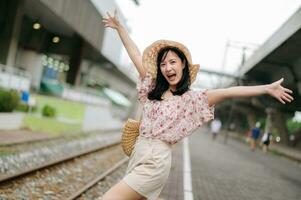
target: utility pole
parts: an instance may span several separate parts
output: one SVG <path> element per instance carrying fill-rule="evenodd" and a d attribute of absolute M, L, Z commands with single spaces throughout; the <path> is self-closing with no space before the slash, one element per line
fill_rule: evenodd
<path fill-rule="evenodd" d="M 231 40 L 227 40 L 225 47 L 222 63 L 222 67 L 221 72 L 224 72 L 226 67 L 227 61 L 227 59 L 229 48 L 240 49 L 241 51 L 241 59 L 239 68 L 241 68 L 245 62 L 246 60 L 246 52 L 249 51 L 255 51 L 258 47 L 259 45 L 257 44 L 245 42 Z M 222 77 L 220 80 L 220 86 L 222 83 Z"/>

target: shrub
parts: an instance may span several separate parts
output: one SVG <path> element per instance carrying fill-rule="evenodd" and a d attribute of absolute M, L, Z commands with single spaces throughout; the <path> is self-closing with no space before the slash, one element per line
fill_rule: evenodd
<path fill-rule="evenodd" d="M 17 92 L 18 91 L 12 90 L 7 90 L 0 88 L 0 112 L 12 112 L 17 106 L 20 100 L 20 98 Z"/>
<path fill-rule="evenodd" d="M 45 105 L 42 110 L 42 115 L 48 117 L 54 117 L 56 115 L 56 111 L 54 107 L 47 105 Z"/>
<path fill-rule="evenodd" d="M 301 122 L 299 121 L 294 121 L 293 119 L 289 119 L 289 121 L 288 119 L 286 123 L 288 130 L 289 134 L 294 134 L 296 132 L 301 129 Z"/>

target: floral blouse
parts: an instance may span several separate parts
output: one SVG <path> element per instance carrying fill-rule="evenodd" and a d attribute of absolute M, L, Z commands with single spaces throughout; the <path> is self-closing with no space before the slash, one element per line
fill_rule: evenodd
<path fill-rule="evenodd" d="M 139 132 L 140 132 L 140 136 L 148 138 L 157 138 L 161 140 L 172 144 L 176 143 L 193 132 L 197 128 L 203 125 L 203 123 L 210 121 L 214 118 L 214 106 L 209 106 L 207 98 L 206 90 L 202 91 L 195 91 L 189 90 L 180 96 L 176 95 L 168 98 L 161 101 L 148 99 L 148 93 L 154 88 L 155 84 L 154 80 L 148 72 L 144 78 L 139 80 L 137 84 L 138 96 L 139 101 L 143 104 L 143 112 Z"/>

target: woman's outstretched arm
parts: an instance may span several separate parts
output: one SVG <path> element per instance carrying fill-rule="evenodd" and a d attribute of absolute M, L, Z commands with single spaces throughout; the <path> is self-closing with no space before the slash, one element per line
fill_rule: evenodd
<path fill-rule="evenodd" d="M 279 80 L 270 84 L 265 85 L 251 86 L 240 86 L 221 89 L 208 90 L 207 92 L 209 105 L 214 105 L 226 99 L 237 97 L 246 97 L 257 96 L 265 94 L 267 94 L 275 98 L 283 104 L 287 102 L 291 102 L 294 98 L 289 94 L 293 94 L 291 90 L 281 86 L 282 81 L 283 83 L 283 78 Z"/>
<path fill-rule="evenodd" d="M 117 12 L 115 9 L 114 16 L 111 16 L 107 11 L 107 17 L 105 17 L 103 18 L 103 22 L 105 25 L 105 27 L 109 27 L 116 30 L 118 33 L 121 39 L 123 44 L 127 51 L 129 56 L 137 69 L 141 78 L 143 78 L 145 75 L 146 71 L 143 66 L 142 63 L 142 57 L 140 52 L 136 45 L 130 37 L 125 29 L 119 21 L 117 17 Z"/>

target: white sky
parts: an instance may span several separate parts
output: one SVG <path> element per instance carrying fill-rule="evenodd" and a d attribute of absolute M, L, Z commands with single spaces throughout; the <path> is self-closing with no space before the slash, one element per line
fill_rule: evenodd
<path fill-rule="evenodd" d="M 301 0 L 202 0 L 139 0 L 141 6 L 135 6 L 131 0 L 116 0 L 127 20 L 127 24 L 131 27 L 131 34 L 132 38 L 137 44 L 141 51 L 155 40 L 162 39 L 176 40 L 185 44 L 191 52 L 194 63 L 200 64 L 203 68 L 230 73 L 234 73 L 241 60 L 241 50 L 233 47 L 229 47 L 226 57 L 225 70 L 221 70 L 227 41 L 239 41 L 259 45 L 266 41 L 301 5 Z M 252 50 L 246 53 L 251 54 Z"/>

